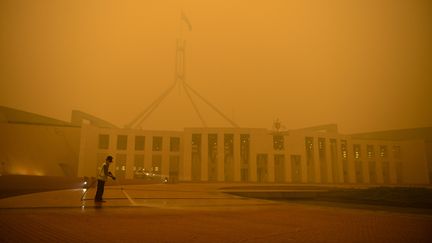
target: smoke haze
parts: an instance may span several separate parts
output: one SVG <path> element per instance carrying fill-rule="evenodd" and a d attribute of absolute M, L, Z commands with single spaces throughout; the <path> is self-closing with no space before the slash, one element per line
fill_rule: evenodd
<path fill-rule="evenodd" d="M 337 122 L 342 132 L 358 132 L 391 129 L 432 126 L 432 27 L 432 4 L 428 1 L 353 0 L 349 1 L 338 0 L 320 1 L 245 0 L 233 1 L 222 0 L 146 1 L 131 0 L 119 1 L 38 1 L 0 1 L 0 104 L 68 121 L 71 110 L 76 109 L 92 114 L 122 127 L 127 124 L 174 82 L 176 38 L 186 39 L 186 82 L 242 127 L 254 127 L 271 128 L 274 119 L 279 118 L 286 128 L 297 128 Z M 148 120 L 143 123 L 143 128 L 172 129 L 202 125 L 180 85 L 164 100 Z M 209 126 L 230 126 L 198 98 L 196 104 L 202 112 Z M 192 30 L 181 19 L 182 10 L 190 22 Z"/>

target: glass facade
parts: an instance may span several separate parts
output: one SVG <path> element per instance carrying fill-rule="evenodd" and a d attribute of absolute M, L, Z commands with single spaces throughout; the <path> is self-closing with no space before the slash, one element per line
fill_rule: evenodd
<path fill-rule="evenodd" d="M 163 138 L 160 136 L 154 136 L 152 142 L 152 151 L 162 151 L 163 142 Z"/>
<path fill-rule="evenodd" d="M 249 162 L 250 156 L 250 135 L 248 134 L 241 134 L 240 137 L 240 153 L 241 169 L 240 180 L 244 182 L 250 181 L 249 180 L 249 167 L 250 160 Z"/>
<path fill-rule="evenodd" d="M 376 184 L 377 182 L 377 171 L 375 157 L 375 149 L 374 145 L 369 145 L 369 143 L 366 147 L 367 157 L 369 169 L 369 183 L 372 184 Z"/>
<path fill-rule="evenodd" d="M 284 150 L 284 139 L 283 135 L 273 135 L 273 149 L 279 151 Z"/>
<path fill-rule="evenodd" d="M 133 169 L 134 173 L 134 178 L 137 179 L 143 179 L 144 177 L 144 158 L 145 158 L 143 154 L 136 154 L 134 160 L 134 165 Z"/>
<path fill-rule="evenodd" d="M 156 175 L 161 175 L 162 167 L 162 156 L 157 154 L 152 156 L 152 165 L 151 172 Z"/>
<path fill-rule="evenodd" d="M 281 154 L 278 154 L 274 155 L 274 170 L 275 182 L 280 183 L 285 182 L 285 156 Z"/>
<path fill-rule="evenodd" d="M 118 135 L 117 138 L 117 150 L 126 150 L 127 148 L 127 136 L 125 135 Z"/>
<path fill-rule="evenodd" d="M 298 151 L 301 147 L 286 147 L 286 135 L 271 134 L 271 140 L 263 140 L 253 143 L 251 134 L 245 133 L 210 133 L 206 134 L 192 133 L 190 139 L 190 156 L 189 161 L 184 161 L 181 152 L 182 136 L 167 136 L 168 141 L 164 144 L 162 136 L 151 136 L 147 137 L 151 143 L 151 150 L 146 150 L 146 135 L 132 135 L 133 148 L 128 148 L 128 135 L 122 134 L 97 134 L 98 161 L 98 165 L 104 162 L 105 158 L 100 157 L 115 153 L 112 171 L 120 178 L 126 178 L 127 173 L 137 179 L 142 178 L 142 174 L 149 173 L 162 176 L 162 165 L 167 166 L 166 173 L 170 181 L 179 181 L 181 176 L 186 176 L 186 180 L 199 181 L 253 182 L 296 183 L 316 183 L 399 184 L 403 183 L 403 160 L 401 146 L 390 143 L 381 143 L 368 144 L 358 140 L 351 145 L 350 140 L 319 136 L 314 137 L 310 136 L 303 137 L 305 149 L 304 153 Z M 186 173 L 181 173 L 182 168 L 188 168 L 189 164 L 191 169 Z M 263 144 L 263 141 L 272 141 L 270 146 Z M 110 143 L 116 145 L 111 147 L 111 152 L 106 150 L 110 149 Z M 131 160 L 129 166 L 126 162 L 128 158 Z M 116 141 L 110 141 L 110 137 L 114 137 Z M 144 161 L 148 163 L 146 169 Z"/>
<path fill-rule="evenodd" d="M 301 183 L 302 172 L 301 165 L 301 156 L 299 155 L 291 155 L 291 159 L 292 169 L 291 168 L 292 176 L 292 182 L 295 183 Z"/>
<path fill-rule="evenodd" d="M 318 138 L 319 159 L 320 167 L 321 183 L 328 183 L 327 168 L 327 162 L 326 143 L 326 139 L 324 138 Z"/>
<path fill-rule="evenodd" d="M 218 171 L 217 161 L 218 159 L 218 135 L 216 134 L 208 134 L 208 180 L 211 181 L 217 181 Z"/>
<path fill-rule="evenodd" d="M 363 174 L 363 170 L 361 156 L 361 146 L 358 144 L 354 144 L 353 147 L 354 158 L 356 182 L 359 183 L 363 183 L 364 181 Z"/>
<path fill-rule="evenodd" d="M 180 138 L 178 137 L 170 137 L 170 152 L 179 152 L 180 150 Z"/>
<path fill-rule="evenodd" d="M 307 176 L 307 180 L 310 184 L 311 183 L 315 182 L 315 168 L 314 153 L 313 138 L 311 137 L 307 137 L 305 138 L 306 156 L 306 164 Z"/>
<path fill-rule="evenodd" d="M 257 161 L 257 182 L 267 182 L 268 180 L 268 155 L 266 154 L 257 154 L 256 163 Z"/>
<path fill-rule="evenodd" d="M 143 136 L 135 136 L 135 150 L 138 151 L 144 151 L 145 147 L 145 137 Z"/>
<path fill-rule="evenodd" d="M 101 149 L 109 149 L 109 135 L 105 134 L 101 134 L 99 135 L 98 144 L 98 148 Z"/>
<path fill-rule="evenodd" d="M 349 182 L 348 175 L 348 148 L 347 141 L 345 140 L 341 140 L 341 144 L 342 162 L 342 166 L 343 178 L 343 182 L 347 183 Z"/>
<path fill-rule="evenodd" d="M 197 181 L 201 180 L 201 154 L 202 150 L 201 139 L 201 134 L 192 134 L 192 139 L 191 143 L 192 147 L 191 156 L 191 161 L 192 163 L 191 168 L 192 180 Z"/>
<path fill-rule="evenodd" d="M 396 183 L 400 184 L 403 180 L 403 165 L 402 160 L 401 147 L 399 146 L 393 146 L 393 157 L 395 161 L 396 177 Z"/>
<path fill-rule="evenodd" d="M 337 140 L 335 139 L 330 139 L 330 147 L 331 159 L 332 171 L 333 183 L 339 183 L 340 181 L 340 176 L 338 164 L 338 154 L 337 150 L 338 150 L 337 144 Z"/>
<path fill-rule="evenodd" d="M 122 153 L 118 153 L 114 159 L 115 175 L 118 179 L 124 179 L 126 175 L 127 156 L 126 154 Z"/>
<path fill-rule="evenodd" d="M 225 181 L 234 181 L 234 142 L 233 144 L 234 135 L 232 134 L 224 134 L 224 171 Z"/>
<path fill-rule="evenodd" d="M 179 181 L 180 169 L 180 157 L 177 155 L 171 155 L 169 158 L 169 182 L 174 183 L 178 182 Z"/>

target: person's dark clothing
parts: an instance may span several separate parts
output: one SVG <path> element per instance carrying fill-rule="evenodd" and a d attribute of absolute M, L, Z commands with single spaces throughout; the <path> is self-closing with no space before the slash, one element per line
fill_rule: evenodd
<path fill-rule="evenodd" d="M 109 169 L 109 163 L 107 162 L 105 162 L 102 166 L 100 170 L 97 178 L 98 180 L 97 186 L 97 190 L 94 201 L 99 201 L 99 202 L 103 201 L 103 197 L 105 181 L 106 181 L 109 174 L 108 167 Z"/>
<path fill-rule="evenodd" d="M 102 195 L 103 197 L 104 189 L 105 181 L 103 180 L 98 180 L 97 183 L 97 190 L 95 198 L 95 201 L 103 201 Z"/>

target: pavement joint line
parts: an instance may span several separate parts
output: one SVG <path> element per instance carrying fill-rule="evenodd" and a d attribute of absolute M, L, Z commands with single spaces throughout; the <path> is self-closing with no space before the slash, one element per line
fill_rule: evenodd
<path fill-rule="evenodd" d="M 129 195 L 122 187 L 122 190 L 121 190 L 124 195 L 126 196 L 133 206 L 137 206 L 137 204 Z"/>
<path fill-rule="evenodd" d="M 155 205 L 144 204 L 140 203 L 141 204 L 136 203 L 124 189 L 122 188 L 121 192 L 125 195 L 132 205 L 133 206 L 148 207 L 159 208 L 163 208 L 159 206 L 159 207 Z"/>
<path fill-rule="evenodd" d="M 164 199 L 183 200 L 192 200 L 190 199 L 197 200 L 225 200 L 229 199 L 236 200 L 254 200 L 250 198 L 245 198 L 241 197 L 237 198 L 215 197 L 206 197 L 208 198 L 202 197 L 130 197 L 131 199 L 144 200 L 157 200 Z M 121 200 L 128 199 L 130 198 L 116 197 L 108 197 L 105 199 L 114 200 Z M 95 199 L 88 198 L 87 199 L 83 199 L 83 201 L 91 201 Z"/>
<path fill-rule="evenodd" d="M 105 208 L 131 208 L 136 206 L 128 205 L 105 205 L 101 206 L 97 205 L 77 205 L 75 206 L 38 206 L 30 207 L 32 206 L 20 207 L 4 207 L 0 208 L 0 211 L 5 210 L 3 211 L 10 210 L 30 210 L 37 209 L 41 210 L 48 209 L 83 209 L 92 208 L 96 209 Z M 137 207 L 149 208 L 153 208 L 151 206 L 143 205 L 137 205 Z"/>

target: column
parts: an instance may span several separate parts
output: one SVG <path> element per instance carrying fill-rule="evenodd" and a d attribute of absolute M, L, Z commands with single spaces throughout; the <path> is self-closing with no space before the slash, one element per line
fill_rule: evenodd
<path fill-rule="evenodd" d="M 268 154 L 267 168 L 268 174 L 268 182 L 275 182 L 275 155 L 273 152 Z"/>
<path fill-rule="evenodd" d="M 374 144 L 374 151 L 376 162 L 376 170 L 377 180 L 377 184 L 382 184 L 384 183 L 383 172 L 383 159 L 380 155 L 380 145 L 378 144 Z"/>
<path fill-rule="evenodd" d="M 250 148 L 249 169 L 249 181 L 252 182 L 257 182 L 257 165 L 256 158 L 257 154 L 256 149 L 256 141 L 255 143 L 256 135 L 253 133 L 251 133 L 250 136 Z"/>
<path fill-rule="evenodd" d="M 233 143 L 234 155 L 234 180 L 235 182 L 239 182 L 241 179 L 241 175 L 240 158 L 240 145 L 241 143 L 240 138 L 240 134 L 238 133 L 234 133 Z"/>
<path fill-rule="evenodd" d="M 163 136 L 162 139 L 162 165 L 161 174 L 163 178 L 169 176 L 169 162 L 170 144 L 170 136 Z"/>
<path fill-rule="evenodd" d="M 289 154 L 287 148 L 285 148 L 285 154 L 284 152 L 285 158 L 284 157 L 285 174 L 285 182 L 290 183 L 292 183 L 292 162 Z"/>
<path fill-rule="evenodd" d="M 396 162 L 394 156 L 393 147 L 392 145 L 388 145 L 388 151 L 389 169 L 389 180 L 390 184 L 395 184 L 397 183 L 396 166 Z"/>
<path fill-rule="evenodd" d="M 306 183 L 308 182 L 308 178 L 307 161 L 307 157 L 305 149 L 300 155 L 301 167 L 301 175 L 300 182 L 302 183 Z M 303 139 L 303 144 L 305 144 L 305 142 Z"/>
<path fill-rule="evenodd" d="M 351 141 L 349 140 L 347 140 L 347 149 L 348 171 L 348 182 L 351 183 L 355 183 L 356 181 L 355 169 L 354 154 L 353 145 Z"/>
<path fill-rule="evenodd" d="M 224 133 L 217 133 L 217 152 L 218 150 L 217 159 L 217 167 L 218 173 L 217 175 L 218 181 L 222 182 L 225 180 L 224 171 Z"/>
<path fill-rule="evenodd" d="M 336 147 L 337 149 L 337 159 L 336 163 L 338 168 L 337 169 L 339 175 L 338 176 L 339 181 L 335 182 L 336 183 L 347 183 L 344 181 L 343 168 L 343 159 L 341 145 L 341 139 L 337 139 Z"/>
<path fill-rule="evenodd" d="M 183 144 L 184 148 L 184 152 L 183 163 L 180 167 L 182 171 L 181 170 L 180 177 L 181 175 L 181 180 L 187 181 L 191 181 L 191 165 L 192 139 L 192 134 L 190 133 L 185 133 L 184 138 L 184 142 Z"/>
<path fill-rule="evenodd" d="M 369 160 L 367 156 L 367 149 L 366 144 L 361 144 L 360 147 L 360 157 L 362 161 L 363 179 L 363 183 L 367 184 L 370 183 L 369 166 Z"/>
<path fill-rule="evenodd" d="M 204 181 L 208 181 L 208 135 L 207 133 L 203 133 L 201 136 L 201 180 Z"/>
<path fill-rule="evenodd" d="M 315 138 L 313 138 L 313 154 L 314 160 L 313 158 L 314 168 L 314 181 L 312 182 L 319 184 L 321 183 L 321 162 L 319 154 L 319 138 L 317 137 Z"/>
<path fill-rule="evenodd" d="M 144 169 L 148 171 L 152 166 L 152 143 L 153 135 L 149 134 L 146 134 L 145 137 L 145 144 L 144 165 Z"/>
<path fill-rule="evenodd" d="M 327 183 L 334 183 L 333 178 L 333 169 L 331 153 L 331 145 L 330 140 L 329 138 L 325 138 L 325 154 L 326 163 Z"/>
<path fill-rule="evenodd" d="M 127 134 L 127 139 L 126 162 L 126 170 L 125 179 L 133 179 L 133 176 L 134 172 L 133 170 L 134 162 L 135 156 L 134 158 L 135 143 L 134 145 L 135 139 L 135 135 L 133 134 Z"/>

